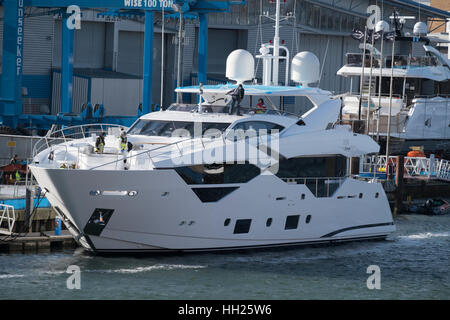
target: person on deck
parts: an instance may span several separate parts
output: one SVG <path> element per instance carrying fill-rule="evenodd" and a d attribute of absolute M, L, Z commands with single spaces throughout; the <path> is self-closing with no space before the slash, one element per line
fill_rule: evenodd
<path fill-rule="evenodd" d="M 258 102 L 256 106 L 256 113 L 262 114 L 263 113 L 266 111 L 266 107 L 264 103 L 264 101 L 261 97 L 260 99 L 259 97 Z"/>
<path fill-rule="evenodd" d="M 240 111 L 240 104 L 245 95 L 245 91 L 241 83 L 240 85 L 236 88 L 227 92 L 227 95 L 231 94 L 232 98 L 232 103 L 230 107 L 229 113 L 230 115 L 233 114 L 236 103 L 237 103 L 236 111 L 236 115 L 241 116 Z"/>
<path fill-rule="evenodd" d="M 127 160 L 127 153 L 131 151 L 133 147 L 133 146 L 130 142 L 129 143 L 127 138 L 126 131 L 124 130 L 122 130 L 120 137 L 120 149 L 121 153 L 125 154 L 124 161 L 123 159 L 124 165 L 124 169 L 128 171 L 128 167 L 126 166 Z"/>
<path fill-rule="evenodd" d="M 103 132 L 97 137 L 95 147 L 95 152 L 99 153 L 103 153 L 105 144 L 105 133 Z"/>

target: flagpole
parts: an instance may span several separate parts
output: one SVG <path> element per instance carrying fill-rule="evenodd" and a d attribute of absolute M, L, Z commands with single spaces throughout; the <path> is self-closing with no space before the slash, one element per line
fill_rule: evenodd
<path fill-rule="evenodd" d="M 372 30 L 371 35 L 371 46 L 372 46 L 370 54 L 370 67 L 369 86 L 368 99 L 367 112 L 366 127 L 367 131 L 367 135 L 370 135 L 370 113 L 371 93 L 372 80 L 373 66 L 373 58 L 374 38 L 374 30 Z"/>
<path fill-rule="evenodd" d="M 388 125 L 387 129 L 386 150 L 386 170 L 387 178 L 389 178 L 388 169 L 389 158 L 390 136 L 391 117 L 392 105 L 393 84 L 394 64 L 394 59 L 395 41 L 396 35 L 394 32 L 393 37 L 392 50 L 391 67 L 390 88 L 390 99 L 389 106 Z"/>
<path fill-rule="evenodd" d="M 363 46 L 363 50 L 362 69 L 360 79 L 360 92 L 359 103 L 358 118 L 359 124 L 360 126 L 361 121 L 362 97 L 362 91 L 364 72 L 365 62 L 366 44 L 367 30 L 367 26 L 365 26 L 364 39 Z M 359 127 L 357 128 L 360 129 Z"/>
<path fill-rule="evenodd" d="M 383 52 L 384 34 L 384 30 L 381 30 L 381 49 L 380 47 L 381 55 L 380 66 L 379 85 L 379 100 L 378 111 L 377 130 L 377 142 L 379 142 L 379 126 L 381 118 L 381 99 L 382 89 L 381 91 L 382 85 L 382 81 L 383 63 L 384 63 L 383 58 Z"/>

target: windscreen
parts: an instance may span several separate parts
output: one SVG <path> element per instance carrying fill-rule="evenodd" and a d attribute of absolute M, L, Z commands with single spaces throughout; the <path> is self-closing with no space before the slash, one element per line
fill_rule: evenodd
<path fill-rule="evenodd" d="M 222 133 L 231 123 L 199 122 L 177 121 L 155 120 L 139 120 L 129 129 L 128 134 L 135 135 L 160 136 L 165 137 L 190 137 L 207 135 L 215 129 L 214 131 L 218 131 Z"/>

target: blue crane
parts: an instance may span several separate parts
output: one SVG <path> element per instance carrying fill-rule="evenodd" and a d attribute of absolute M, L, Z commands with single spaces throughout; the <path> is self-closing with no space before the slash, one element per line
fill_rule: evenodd
<path fill-rule="evenodd" d="M 89 105 L 81 115 L 70 115 L 72 111 L 72 91 L 74 36 L 74 28 L 70 28 L 71 11 L 69 7 L 75 5 L 82 9 L 103 8 L 110 10 L 126 10 L 130 12 L 138 12 L 145 15 L 143 82 L 143 90 L 142 113 L 148 113 L 152 104 L 152 65 L 154 12 L 161 11 L 163 6 L 165 11 L 177 14 L 171 5 L 178 4 L 184 13 L 198 14 L 199 26 L 198 53 L 198 81 L 206 83 L 208 35 L 208 12 L 229 12 L 232 5 L 241 5 L 246 3 L 242 0 L 233 1 L 229 0 L 219 1 L 193 0 L 0 0 L 0 4 L 4 6 L 4 28 L 1 83 L 0 92 L 0 124 L 14 128 L 21 124 L 46 128 L 53 124 L 68 125 L 73 125 L 92 122 L 104 122 L 128 125 L 135 121 L 136 117 L 124 116 L 114 116 L 104 117 L 102 108 L 93 109 Z M 22 68 L 23 64 L 24 20 L 25 7 L 52 8 L 58 8 L 62 14 L 61 97 L 61 115 L 28 115 L 22 114 Z"/>

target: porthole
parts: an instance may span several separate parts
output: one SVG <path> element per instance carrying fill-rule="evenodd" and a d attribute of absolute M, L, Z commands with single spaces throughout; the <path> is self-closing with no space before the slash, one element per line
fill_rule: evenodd
<path fill-rule="evenodd" d="M 272 218 L 268 218 L 266 222 L 266 227 L 270 227 L 272 223 Z"/>
<path fill-rule="evenodd" d="M 359 198 L 362 199 L 363 197 L 363 193 L 359 193 Z"/>
<path fill-rule="evenodd" d="M 305 194 L 302 194 L 301 197 L 302 200 L 306 199 L 305 198 Z"/>
<path fill-rule="evenodd" d="M 375 198 L 378 198 L 379 197 L 379 193 L 378 192 L 375 194 Z"/>
<path fill-rule="evenodd" d="M 224 226 L 228 226 L 230 224 L 231 220 L 232 219 L 227 218 L 224 222 Z"/>
<path fill-rule="evenodd" d="M 311 219 L 311 215 L 307 215 L 306 220 L 305 219 L 306 224 L 310 223 Z"/>

